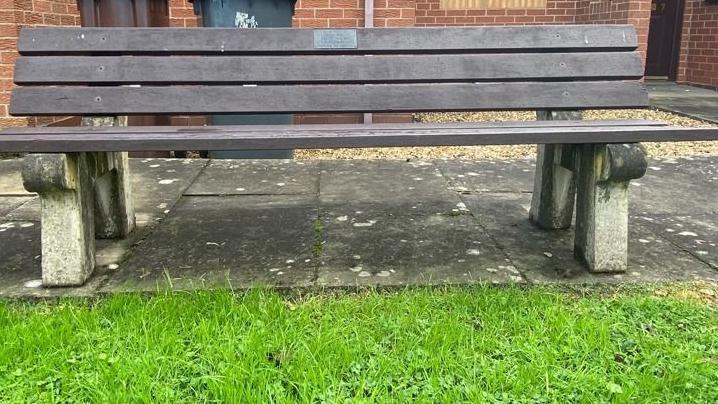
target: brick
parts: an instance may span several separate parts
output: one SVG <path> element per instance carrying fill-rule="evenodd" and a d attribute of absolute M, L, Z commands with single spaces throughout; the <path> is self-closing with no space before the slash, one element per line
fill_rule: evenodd
<path fill-rule="evenodd" d="M 358 0 L 331 0 L 330 3 L 330 7 L 333 8 L 359 8 L 359 4 Z M 309 1 L 320 1 L 318 0 L 306 0 Z M 310 8 L 310 5 L 305 7 Z M 323 8 L 330 8 L 328 7 L 320 7 Z"/>
<path fill-rule="evenodd" d="M 344 10 L 343 11 L 343 17 L 346 18 L 355 18 L 359 19 L 364 17 L 364 10 L 356 9 L 346 9 Z"/>
<path fill-rule="evenodd" d="M 414 19 L 412 18 L 400 18 L 396 19 L 389 19 L 388 18 L 386 27 L 412 27 L 414 24 Z"/>
<path fill-rule="evenodd" d="M 329 20 L 325 19 L 301 19 L 300 21 L 299 19 L 300 27 L 313 28 L 325 28 L 329 26 Z"/>
<path fill-rule="evenodd" d="M 301 18 L 314 18 L 315 16 L 315 11 L 311 9 L 297 9 L 294 14 L 294 18 L 296 19 Z"/>
<path fill-rule="evenodd" d="M 401 10 L 397 9 L 379 9 L 374 11 L 374 16 L 377 18 L 401 18 Z"/>
<path fill-rule="evenodd" d="M 316 19 L 317 18 L 340 18 L 344 17 L 344 10 L 338 9 L 317 9 L 315 10 L 314 10 Z"/>
<path fill-rule="evenodd" d="M 341 18 L 337 19 L 329 19 L 329 26 L 332 27 L 357 27 L 358 23 L 357 19 L 348 19 Z"/>

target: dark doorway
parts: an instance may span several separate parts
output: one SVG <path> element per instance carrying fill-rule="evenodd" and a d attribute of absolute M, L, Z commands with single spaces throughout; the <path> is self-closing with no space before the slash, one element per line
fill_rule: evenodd
<path fill-rule="evenodd" d="M 645 72 L 646 76 L 665 77 L 672 80 L 675 80 L 680 44 L 680 34 L 684 0 L 652 0 L 647 52 L 646 61 L 646 68 Z"/>

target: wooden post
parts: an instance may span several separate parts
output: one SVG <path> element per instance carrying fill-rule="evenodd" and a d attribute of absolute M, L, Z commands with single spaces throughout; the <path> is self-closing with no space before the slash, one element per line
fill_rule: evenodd
<path fill-rule="evenodd" d="M 537 158 L 532 199 L 529 215 L 530 221 L 542 229 L 565 229 L 571 226 L 575 196 L 574 149 L 574 145 L 562 144 L 552 144 L 548 145 L 537 145 Z M 537 111 L 537 120 L 582 120 L 581 111 Z"/>

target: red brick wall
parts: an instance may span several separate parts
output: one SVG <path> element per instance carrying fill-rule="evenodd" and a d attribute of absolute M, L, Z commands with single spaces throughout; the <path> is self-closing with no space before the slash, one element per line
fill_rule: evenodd
<path fill-rule="evenodd" d="M 360 27 L 364 25 L 364 13 L 363 0 L 297 0 L 295 7 L 295 14 L 293 18 L 292 25 L 298 28 L 317 28 L 340 27 Z"/>
<path fill-rule="evenodd" d="M 196 27 L 201 26 L 201 19 L 194 14 L 192 4 L 186 0 L 167 0 L 169 7 L 169 23 L 170 27 Z"/>
<path fill-rule="evenodd" d="M 578 8 L 576 18 L 576 23 L 607 24 L 632 24 L 636 29 L 638 38 L 639 50 L 642 54 L 644 59 L 647 48 L 648 33 L 650 18 L 651 0 L 583 0 L 578 2 Z"/>
<path fill-rule="evenodd" d="M 684 83 L 695 84 L 718 89 L 718 5 L 709 5 L 703 0 L 685 0 L 684 23 L 683 22 L 677 81 Z"/>
<path fill-rule="evenodd" d="M 49 123 L 55 120 L 51 118 L 19 118 L 9 117 L 7 113 L 11 91 L 13 86 L 12 82 L 14 66 L 17 55 L 17 39 L 20 28 L 24 26 L 40 26 L 79 25 L 79 13 L 75 0 L 0 0 L 0 127 L 32 125 Z"/>
<path fill-rule="evenodd" d="M 542 24 L 574 24 L 578 1 L 554 0 L 548 0 L 545 9 L 510 9 L 488 10 L 441 10 L 439 0 L 416 0 L 416 26 L 423 26 L 505 25 Z"/>

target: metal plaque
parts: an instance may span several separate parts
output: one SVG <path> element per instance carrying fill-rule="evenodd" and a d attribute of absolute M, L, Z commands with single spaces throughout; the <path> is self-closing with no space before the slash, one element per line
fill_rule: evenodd
<path fill-rule="evenodd" d="M 326 29 L 324 30 L 314 30 L 314 49 L 357 49 L 357 37 L 355 29 Z"/>

